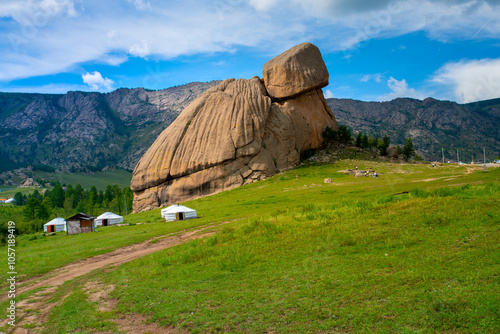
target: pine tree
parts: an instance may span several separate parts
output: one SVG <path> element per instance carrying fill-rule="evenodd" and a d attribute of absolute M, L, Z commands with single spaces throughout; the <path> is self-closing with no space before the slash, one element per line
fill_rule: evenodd
<path fill-rule="evenodd" d="M 406 143 L 403 148 L 403 155 L 406 160 L 408 160 L 413 156 L 415 155 L 415 152 L 411 137 L 409 137 L 406 142 Z"/>
<path fill-rule="evenodd" d="M 107 185 L 104 194 L 104 204 L 105 206 L 109 206 L 109 205 L 113 199 L 114 195 L 113 194 L 113 189 L 111 185 Z"/>
<path fill-rule="evenodd" d="M 339 132 L 338 130 L 339 141 L 342 143 L 351 143 L 351 139 L 352 137 L 351 132 L 347 127 L 343 125 L 339 125 Z"/>
<path fill-rule="evenodd" d="M 50 194 L 51 199 L 53 204 L 57 207 L 61 207 L 62 208 L 64 203 L 65 197 L 64 191 L 61 185 L 62 184 L 57 183 L 54 187 Z"/>
<path fill-rule="evenodd" d="M 23 209 L 23 215 L 26 219 L 27 220 L 31 221 L 35 219 L 36 217 L 36 209 L 38 205 L 38 201 L 36 197 L 30 197 L 25 205 Z"/>
<path fill-rule="evenodd" d="M 85 199 L 83 187 L 79 184 L 77 184 L 74 189 L 74 198 L 73 205 L 74 209 L 78 204 Z"/>
<path fill-rule="evenodd" d="M 21 193 L 22 192 L 17 192 L 14 196 L 14 205 L 18 206 L 22 206 L 26 204 L 27 200 L 26 196 Z"/>
<path fill-rule="evenodd" d="M 92 186 L 90 190 L 87 195 L 87 197 L 85 201 L 85 211 L 91 215 L 95 214 L 94 213 L 94 209 L 97 202 L 97 199 L 98 195 L 97 190 L 95 186 Z"/>
<path fill-rule="evenodd" d="M 381 141 L 379 139 L 378 148 L 380 150 L 380 154 L 383 156 L 387 155 L 387 149 L 388 149 L 390 144 L 390 140 L 388 136 L 386 134 Z"/>
<path fill-rule="evenodd" d="M 396 148 L 396 151 L 398 155 L 401 155 L 403 151 L 402 150 L 399 144 L 398 144 Z"/>
<path fill-rule="evenodd" d="M 361 147 L 362 138 L 363 136 L 361 132 L 359 132 L 356 137 L 355 146 L 357 147 Z"/>
<path fill-rule="evenodd" d="M 371 149 L 376 149 L 378 145 L 378 140 L 379 142 L 378 138 L 374 137 L 370 137 L 368 141 L 368 147 Z"/>
<path fill-rule="evenodd" d="M 38 203 L 38 204 L 35 208 L 35 212 L 36 218 L 43 220 L 45 220 L 49 218 L 50 216 L 50 210 L 49 208 L 51 203 L 49 198 L 45 198 L 42 202 Z"/>
<path fill-rule="evenodd" d="M 323 140 L 323 145 L 327 146 L 338 139 L 338 132 L 333 130 L 333 129 L 328 126 L 323 130 L 322 134 Z"/>
<path fill-rule="evenodd" d="M 114 197 L 112 203 L 113 205 L 118 211 L 120 215 L 122 214 L 123 206 L 123 202 L 124 204 L 122 193 L 120 188 L 116 185 L 113 187 L 113 191 Z"/>
<path fill-rule="evenodd" d="M 365 149 L 369 148 L 369 139 L 367 135 L 365 134 L 363 134 L 361 140 L 361 147 Z"/>
<path fill-rule="evenodd" d="M 65 201 L 64 199 L 63 207 L 65 211 L 65 213 L 69 215 L 74 213 L 74 209 L 73 205 L 74 199 L 73 195 L 71 196 L 66 196 Z"/>

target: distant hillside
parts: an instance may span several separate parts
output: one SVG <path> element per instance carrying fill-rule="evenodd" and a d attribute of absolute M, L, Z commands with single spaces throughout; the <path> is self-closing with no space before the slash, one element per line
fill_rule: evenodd
<path fill-rule="evenodd" d="M 46 94 L 0 93 L 0 172 L 30 165 L 37 168 L 64 171 L 96 171 L 112 167 L 132 170 L 139 159 L 163 129 L 167 127 L 188 104 L 208 88 L 217 85 L 219 80 L 208 83 L 194 83 L 153 92 L 142 88 L 130 89 L 119 89 L 107 94 L 91 92 L 69 92 L 65 94 Z M 354 130 L 381 137 L 386 134 L 390 136 L 392 143 L 402 144 L 410 134 L 419 153 L 429 159 L 440 159 L 442 146 L 448 159 L 456 157 L 456 148 L 461 150 L 465 161 L 469 162 L 471 146 L 476 159 L 482 159 L 480 149 L 485 145 L 488 159 L 494 159 L 500 152 L 500 99 L 491 100 L 461 105 L 453 102 L 430 99 L 421 100 L 400 98 L 387 102 L 365 102 L 348 99 L 331 99 L 327 100 L 338 122 Z"/>
<path fill-rule="evenodd" d="M 461 152 L 461 161 L 470 162 L 473 150 L 475 160 L 483 160 L 482 147 L 486 147 L 487 159 L 494 159 L 500 152 L 500 99 L 496 99 L 466 104 L 458 104 L 454 102 L 437 100 L 429 98 L 422 101 L 408 98 L 399 98 L 388 102 L 365 102 L 348 99 L 328 99 L 327 102 L 339 123 L 347 126 L 353 130 L 381 137 L 387 135 L 391 138 L 391 142 L 395 144 L 404 144 L 405 138 L 411 136 L 418 152 L 426 158 L 442 160 L 441 148 L 444 148 L 446 159 L 456 159 L 456 148 Z"/>
<path fill-rule="evenodd" d="M 97 171 L 107 167 L 117 167 L 129 170 L 133 169 L 138 160 L 163 129 L 167 127 L 188 104 L 208 88 L 218 84 L 218 80 L 207 83 L 194 83 L 157 91 L 146 90 L 142 88 L 130 89 L 119 89 L 107 94 L 91 92 L 69 92 L 65 94 L 44 94 L 0 93 L 0 140 L 2 144 L 0 148 L 0 171 L 31 165 L 41 168 L 71 171 Z"/>

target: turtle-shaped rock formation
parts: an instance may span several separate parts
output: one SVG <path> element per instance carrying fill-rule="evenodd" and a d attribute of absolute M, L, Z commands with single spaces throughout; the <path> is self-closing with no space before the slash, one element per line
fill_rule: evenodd
<path fill-rule="evenodd" d="M 209 89 L 189 105 L 168 128 L 164 130 L 140 160 L 134 169 L 131 188 L 134 192 L 134 211 L 138 212 L 189 200 L 227 190 L 272 176 L 277 171 L 292 167 L 300 163 L 300 153 L 305 150 L 321 147 L 322 141 L 321 133 L 328 126 L 334 130 L 338 129 L 335 119 L 323 96 L 321 88 L 328 85 L 328 73 L 318 48 L 310 43 L 302 43 L 264 64 L 263 81 L 257 77 L 249 79 L 227 79 L 217 86 Z"/>

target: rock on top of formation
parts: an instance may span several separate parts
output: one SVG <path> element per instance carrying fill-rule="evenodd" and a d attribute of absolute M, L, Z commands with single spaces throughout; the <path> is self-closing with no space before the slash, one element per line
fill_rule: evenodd
<path fill-rule="evenodd" d="M 293 86 L 292 98 L 281 98 L 274 102 L 269 93 L 271 87 L 257 77 L 250 79 L 228 79 L 208 90 L 189 105 L 168 128 L 164 130 L 140 160 L 134 170 L 131 185 L 134 195 L 134 212 L 142 211 L 185 201 L 227 190 L 272 176 L 276 171 L 296 166 L 300 161 L 300 155 L 304 150 L 318 148 L 322 143 L 321 132 L 328 126 L 337 131 L 337 124 L 319 88 L 328 82 L 328 73 L 317 48 L 309 42 L 294 48 L 275 58 L 277 64 L 287 64 L 291 74 L 282 77 L 283 83 L 276 82 L 280 76 L 272 76 L 276 87 L 286 88 Z M 322 64 L 326 73 L 320 74 L 318 62 Z"/>
<path fill-rule="evenodd" d="M 329 84 L 329 74 L 320 52 L 316 46 L 310 43 L 303 43 L 288 50 L 276 57 L 268 61 L 263 68 L 263 78 L 267 91 L 272 98 L 277 99 L 283 99 L 293 97 L 311 90 L 323 88 Z"/>

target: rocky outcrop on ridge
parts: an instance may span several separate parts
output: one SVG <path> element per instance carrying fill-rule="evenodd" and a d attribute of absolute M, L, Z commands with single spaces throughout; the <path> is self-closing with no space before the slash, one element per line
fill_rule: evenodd
<path fill-rule="evenodd" d="M 495 99 L 466 104 L 459 104 L 449 101 L 441 101 L 430 98 L 422 100 L 407 98 L 398 98 L 391 101 L 381 102 L 366 102 L 347 99 L 337 99 L 333 98 L 326 100 L 338 122 L 357 132 L 361 132 L 381 138 L 386 135 L 390 137 L 391 144 L 403 147 L 407 138 L 411 135 L 417 153 L 429 161 L 436 160 L 441 161 L 443 150 L 446 160 L 455 160 L 457 149 L 471 159 L 472 153 L 476 152 L 475 158 L 482 160 L 482 148 L 486 147 L 486 159 L 493 159 L 498 154 L 500 145 L 500 99 Z"/>
<path fill-rule="evenodd" d="M 134 192 L 134 212 L 143 211 L 204 196 L 233 188 L 272 176 L 276 171 L 298 165 L 301 151 L 312 148 L 318 148 L 322 143 L 321 132 L 328 126 L 336 130 L 337 124 L 320 88 L 328 85 L 328 73 L 318 48 L 308 42 L 293 48 L 266 63 L 263 72 L 264 79 L 228 79 L 211 88 L 190 104 L 168 128 L 164 130 L 140 160 L 134 170 L 131 187 Z"/>
<path fill-rule="evenodd" d="M 17 187 L 19 188 L 42 188 L 42 186 L 32 178 L 27 178 L 22 184 Z"/>

